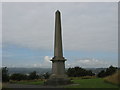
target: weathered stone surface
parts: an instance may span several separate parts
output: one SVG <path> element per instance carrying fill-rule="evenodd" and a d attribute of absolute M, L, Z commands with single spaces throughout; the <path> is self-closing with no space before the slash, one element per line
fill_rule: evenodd
<path fill-rule="evenodd" d="M 54 77 L 63 78 L 68 76 L 65 74 L 65 63 L 64 62 L 66 61 L 62 60 L 55 60 L 53 61 L 52 62 L 52 71 L 53 75 L 52 73 L 51 77 Z"/>
<path fill-rule="evenodd" d="M 48 81 L 44 83 L 47 85 L 62 85 L 71 83 L 70 79 L 68 79 L 66 74 L 65 73 L 65 63 L 66 59 L 63 57 L 62 42 L 61 27 L 61 23 L 60 12 L 57 10 L 55 14 L 55 34 L 54 49 L 54 56 L 51 61 L 52 61 L 52 74 L 48 80 L 46 80 Z"/>
<path fill-rule="evenodd" d="M 50 78 L 46 83 L 45 81 L 45 85 L 64 85 L 71 84 L 71 83 L 70 79 L 66 78 Z"/>
<path fill-rule="evenodd" d="M 59 11 L 57 10 L 55 14 L 55 35 L 54 48 L 54 57 L 56 58 L 60 57 L 58 58 L 63 58 L 62 45 L 62 37 L 61 32 L 62 34 L 61 27 L 61 16 Z"/>

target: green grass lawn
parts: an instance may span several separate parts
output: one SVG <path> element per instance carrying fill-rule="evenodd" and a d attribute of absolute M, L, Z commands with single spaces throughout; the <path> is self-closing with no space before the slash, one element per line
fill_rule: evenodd
<path fill-rule="evenodd" d="M 10 82 L 16 84 L 20 84 L 33 85 L 43 85 L 44 83 L 44 81 L 38 80 L 33 80 L 31 81 L 28 80 L 24 81 L 18 81 Z"/>
<path fill-rule="evenodd" d="M 2 83 L 0 81 L 0 90 L 2 89 Z"/>
<path fill-rule="evenodd" d="M 87 79 L 83 79 L 79 77 L 75 78 L 72 78 L 72 82 L 73 81 L 75 85 L 71 85 L 63 86 L 65 88 L 118 88 L 118 86 L 110 83 L 104 82 L 104 79 L 100 78 L 95 78 Z M 40 80 L 34 80 L 28 81 L 30 80 L 26 81 L 28 80 L 24 81 L 18 81 L 10 82 L 16 84 L 20 84 L 35 85 L 44 85 L 44 81 Z"/>
<path fill-rule="evenodd" d="M 65 88 L 119 88 L 117 87 L 119 86 L 108 83 L 104 82 L 105 81 L 101 78 L 85 79 L 77 79 L 79 78 L 71 80 L 76 84 L 80 84 L 78 85 L 65 86 Z"/>

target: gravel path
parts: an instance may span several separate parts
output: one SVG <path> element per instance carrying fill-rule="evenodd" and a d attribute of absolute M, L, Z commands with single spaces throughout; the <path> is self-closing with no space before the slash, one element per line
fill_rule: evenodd
<path fill-rule="evenodd" d="M 60 89 L 60 86 L 50 86 L 38 85 L 29 85 L 17 84 L 5 84 L 5 86 L 4 84 L 5 88 L 58 88 L 59 87 Z"/>
<path fill-rule="evenodd" d="M 43 86 L 45 85 L 30 85 L 18 84 L 13 84 L 8 83 L 4 84 L 4 87 L 7 88 L 64 88 L 62 87 L 66 86 L 68 85 L 55 86 L 51 86 L 47 85 Z M 73 85 L 78 85 L 76 84 L 70 84 Z"/>

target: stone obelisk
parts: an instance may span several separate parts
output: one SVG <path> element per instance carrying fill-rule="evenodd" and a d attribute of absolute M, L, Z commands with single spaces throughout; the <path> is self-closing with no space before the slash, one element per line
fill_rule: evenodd
<path fill-rule="evenodd" d="M 53 59 L 59 60 L 64 59 L 63 57 L 62 44 L 62 37 L 61 32 L 62 34 L 61 29 L 61 21 L 60 12 L 57 10 L 55 14 L 56 14 L 55 17 L 55 39 L 54 43 L 55 41 L 54 46 L 54 55 Z"/>
<path fill-rule="evenodd" d="M 67 75 L 65 73 L 65 62 L 66 60 L 63 56 L 62 41 L 62 33 L 61 29 L 62 31 L 61 26 L 61 16 L 60 11 L 57 10 L 55 14 L 55 32 L 54 47 L 54 56 L 51 61 L 52 61 L 52 74 L 46 83 L 46 84 L 53 85 L 59 85 L 64 84 L 62 85 L 70 83 L 70 81 L 71 80 L 67 79 Z"/>

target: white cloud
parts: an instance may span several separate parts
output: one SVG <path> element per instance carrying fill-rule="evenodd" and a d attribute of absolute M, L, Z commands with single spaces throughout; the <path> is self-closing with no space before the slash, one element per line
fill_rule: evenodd
<path fill-rule="evenodd" d="M 53 57 L 46 56 L 44 58 L 45 63 L 46 63 L 50 62 L 48 63 L 52 62 L 50 61 L 52 58 Z"/>
<path fill-rule="evenodd" d="M 37 67 L 37 64 L 33 64 L 34 67 Z"/>
<path fill-rule="evenodd" d="M 54 25 L 54 14 L 57 9 L 59 9 L 62 13 L 62 20 L 63 36 L 63 40 L 64 48 L 67 50 L 71 50 L 92 51 L 117 51 L 118 40 L 118 36 L 117 27 L 118 29 L 117 22 L 117 11 L 118 13 L 117 3 L 3 3 L 3 43 L 10 43 L 20 45 L 29 48 L 51 49 L 51 51 L 53 47 Z"/>
<path fill-rule="evenodd" d="M 37 63 L 31 64 L 33 65 L 27 64 L 25 65 L 28 67 L 33 67 L 46 68 L 50 68 L 52 66 L 52 62 L 50 60 L 53 58 L 49 56 L 44 56 L 43 61 L 44 62 Z"/>
<path fill-rule="evenodd" d="M 50 0 L 1 0 L 1 2 L 119 2 L 119 0 L 73 0 L 75 1 L 71 0 L 56 0 L 58 1 Z"/>
<path fill-rule="evenodd" d="M 2 3 L 0 3 L 0 68 L 2 65 L 2 48 L 1 50 L 2 46 Z"/>
<path fill-rule="evenodd" d="M 62 15 L 62 24 L 63 40 L 63 44 L 64 50 L 71 50 L 86 51 L 90 52 L 94 51 L 101 52 L 107 51 L 108 52 L 116 52 L 118 49 L 118 25 L 117 27 L 118 20 L 117 16 L 118 8 L 118 3 L 80 3 L 76 2 L 78 3 L 3 3 L 2 11 L 3 17 L 2 16 L 3 23 L 2 21 L 3 28 L 2 26 L 3 34 L 3 45 L 6 44 L 14 44 L 25 47 L 35 49 L 47 49 L 53 50 L 54 30 L 54 15 L 56 10 L 58 9 L 61 11 Z M 77 65 L 85 67 L 87 66 L 90 67 L 99 67 L 111 64 L 111 62 L 104 62 L 104 60 L 88 59 L 80 59 L 73 62 L 66 61 L 66 66 L 75 66 Z M 52 57 L 48 56 L 44 56 L 42 64 L 40 61 L 41 64 L 35 63 L 33 63 L 29 66 L 40 67 L 51 67 L 50 58 Z M 75 59 L 71 60 L 72 61 Z"/>
<path fill-rule="evenodd" d="M 47 68 L 51 68 L 52 66 L 52 61 L 49 61 L 53 58 L 50 56 L 44 56 L 43 62 L 41 62 L 41 66 L 39 67 Z"/>
<path fill-rule="evenodd" d="M 106 60 L 100 60 L 96 59 L 92 58 L 94 59 L 88 58 L 90 59 L 80 59 L 74 60 L 71 62 L 68 61 L 66 64 L 66 67 L 72 67 L 79 66 L 85 68 L 95 68 L 106 67 L 110 67 L 108 66 L 113 65 L 113 63 L 105 61 Z M 116 65 L 114 64 L 114 66 L 118 66 Z"/>
<path fill-rule="evenodd" d="M 97 65 L 105 64 L 107 63 L 96 59 L 85 59 L 84 60 L 80 60 L 76 61 L 79 62 L 81 64 L 86 64 L 86 66 L 89 65 Z M 102 65 L 102 66 L 103 66 L 104 65 Z"/>

